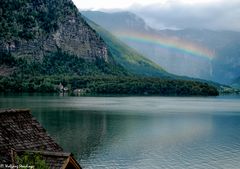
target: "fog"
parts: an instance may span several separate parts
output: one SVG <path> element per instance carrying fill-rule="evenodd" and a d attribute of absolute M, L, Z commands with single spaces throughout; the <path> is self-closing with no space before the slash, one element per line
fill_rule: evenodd
<path fill-rule="evenodd" d="M 229 1 L 221 0 L 213 2 L 196 4 L 197 3 L 186 3 L 179 1 L 167 1 L 167 3 L 163 4 L 158 3 L 149 5 L 132 5 L 128 10 L 133 12 L 145 19 L 146 22 L 151 26 L 158 29 L 163 29 L 168 28 L 173 29 L 196 28 L 201 29 L 224 30 L 240 31 L 240 0 L 233 0 Z"/>

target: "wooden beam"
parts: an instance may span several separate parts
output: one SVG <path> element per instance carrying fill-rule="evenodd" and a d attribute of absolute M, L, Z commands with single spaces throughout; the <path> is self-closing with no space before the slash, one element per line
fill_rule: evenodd
<path fill-rule="evenodd" d="M 69 156 L 65 161 L 62 167 L 61 168 L 61 169 L 65 169 L 67 166 L 70 160 L 71 156 Z"/>

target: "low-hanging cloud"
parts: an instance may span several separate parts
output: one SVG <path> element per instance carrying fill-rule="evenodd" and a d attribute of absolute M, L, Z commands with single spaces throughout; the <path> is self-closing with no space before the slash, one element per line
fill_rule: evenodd
<path fill-rule="evenodd" d="M 129 10 L 135 13 L 144 18 L 147 23 L 151 26 L 159 29 L 168 28 L 182 29 L 187 28 L 209 29 L 218 30 L 227 30 L 240 31 L 240 0 L 231 0 L 227 1 L 223 0 L 220 0 L 216 3 L 210 3 L 196 4 L 182 3 L 178 1 L 170 1 L 165 4 L 156 4 L 145 6 L 135 5 L 131 6 Z"/>

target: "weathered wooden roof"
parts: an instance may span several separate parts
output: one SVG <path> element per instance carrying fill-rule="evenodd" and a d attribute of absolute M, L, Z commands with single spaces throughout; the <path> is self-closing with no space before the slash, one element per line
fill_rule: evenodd
<path fill-rule="evenodd" d="M 72 155 L 69 153 L 64 153 L 62 148 L 46 133 L 46 131 L 35 118 L 31 114 L 30 110 L 14 110 L 0 110 L 0 163 L 11 163 L 11 150 L 13 149 L 17 151 L 21 151 L 25 150 L 35 152 L 33 151 L 37 151 L 41 152 L 43 156 L 47 163 L 52 167 L 49 168 L 61 168 L 67 158 Z"/>

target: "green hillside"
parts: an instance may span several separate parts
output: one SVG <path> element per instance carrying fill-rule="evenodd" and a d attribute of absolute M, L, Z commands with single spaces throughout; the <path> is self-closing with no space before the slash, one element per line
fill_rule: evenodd
<path fill-rule="evenodd" d="M 100 35 L 108 46 L 115 61 L 122 66 L 127 70 L 132 73 L 140 75 L 150 76 L 161 77 L 167 77 L 171 76 L 171 75 L 158 65 L 143 56 L 133 49 L 128 46 L 113 35 L 109 32 L 105 30 L 105 29 L 86 18 L 85 18 L 88 24 L 100 34 Z"/>

